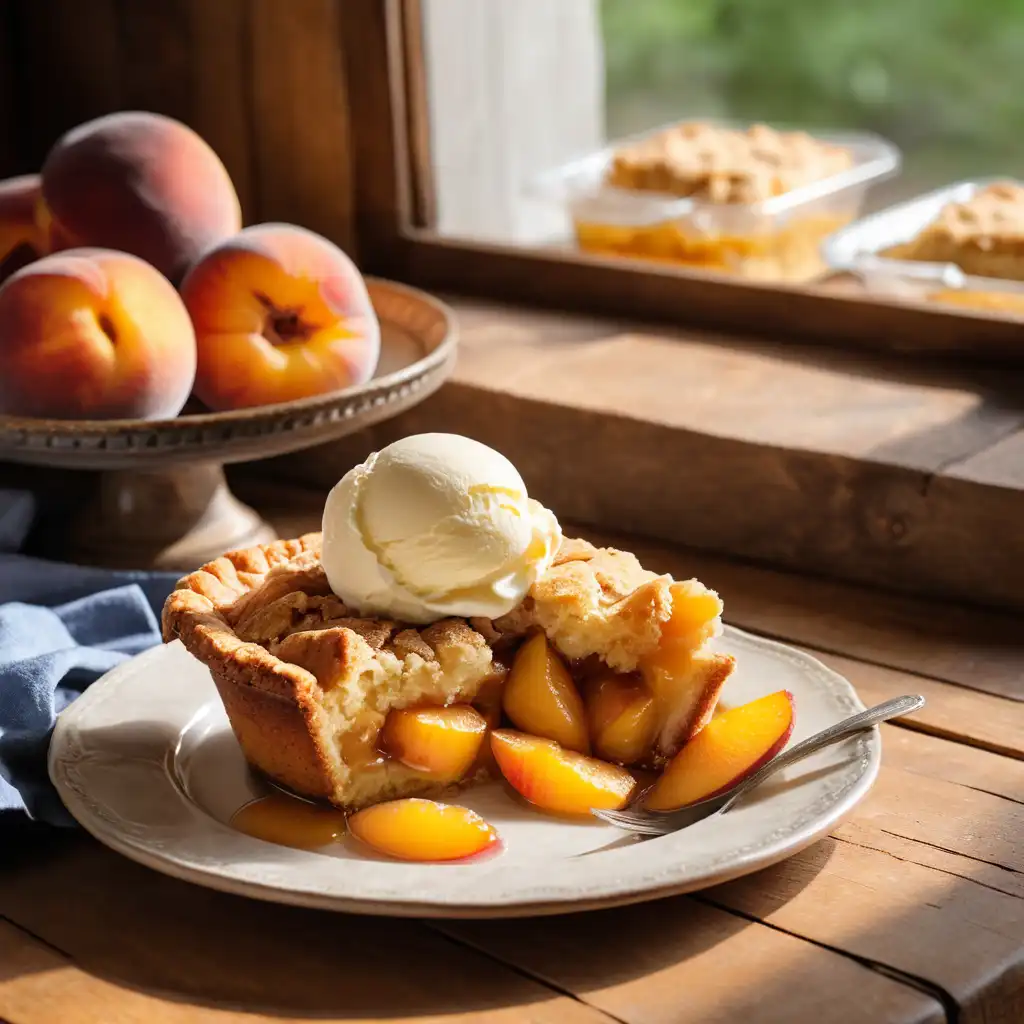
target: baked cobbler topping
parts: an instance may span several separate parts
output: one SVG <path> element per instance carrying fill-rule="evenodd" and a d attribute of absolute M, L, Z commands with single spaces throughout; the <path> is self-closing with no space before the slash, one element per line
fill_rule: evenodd
<path fill-rule="evenodd" d="M 836 174 L 852 165 L 853 157 L 848 149 L 821 141 L 802 131 L 781 132 L 759 123 L 743 130 L 718 127 L 700 122 L 684 122 L 617 151 L 607 175 L 607 184 L 623 188 L 667 193 L 719 203 L 755 203 Z"/>
<path fill-rule="evenodd" d="M 959 244 L 969 244 L 982 248 L 989 248 L 1000 241 L 1024 238 L 1024 186 L 1013 182 L 997 182 L 980 189 L 969 200 L 947 204 L 942 210 L 934 223 L 925 230 L 930 234 L 942 235 Z"/>

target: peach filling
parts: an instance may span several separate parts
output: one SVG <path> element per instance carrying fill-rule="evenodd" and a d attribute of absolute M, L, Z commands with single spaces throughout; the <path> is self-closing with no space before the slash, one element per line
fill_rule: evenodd
<path fill-rule="evenodd" d="M 509 671 L 500 662 L 471 703 L 397 709 L 386 714 L 367 711 L 340 743 L 349 766 L 367 768 L 391 758 L 446 787 L 476 775 L 483 766 L 504 777 L 513 790 L 538 809 L 560 815 L 588 816 L 592 809 L 616 809 L 627 805 L 642 790 L 645 806 L 662 811 L 684 806 L 728 789 L 776 754 L 786 744 L 793 725 L 792 697 L 785 690 L 715 715 L 719 694 L 734 664 L 731 657 L 707 652 L 705 643 L 717 629 L 722 606 L 718 596 L 695 581 L 671 584 L 672 608 L 656 650 L 633 673 L 616 673 L 603 664 L 567 664 L 542 633 L 534 633 L 518 648 Z M 348 817 L 349 832 L 376 851 L 405 861 L 462 860 L 499 843 L 495 829 L 469 809 L 419 798 L 404 798 L 370 806 Z M 338 820 L 303 808 L 301 823 L 306 847 L 334 838 Z M 255 804 L 240 816 L 238 826 L 255 834 L 268 832 Z"/>
<path fill-rule="evenodd" d="M 521 646 L 516 656 L 504 689 L 503 706 L 506 715 L 521 730 L 531 735 L 555 741 L 565 748 L 589 754 L 590 743 L 586 713 L 583 702 L 568 668 L 542 633 L 536 633 Z"/>
<path fill-rule="evenodd" d="M 604 760 L 626 765 L 633 764 L 646 758 L 652 750 L 659 726 L 658 707 L 653 694 L 639 674 L 623 675 L 609 672 L 592 680 L 588 686 L 586 703 L 595 754 Z"/>
<path fill-rule="evenodd" d="M 350 833 L 376 851 L 397 859 L 413 861 L 447 861 L 463 859 L 482 852 L 500 841 L 496 830 L 476 813 L 466 808 L 418 798 L 404 798 L 374 805 L 351 815 L 348 821 Z"/>
<path fill-rule="evenodd" d="M 433 707 L 392 711 L 388 716 L 381 734 L 381 745 L 387 752 L 407 766 L 427 773 L 441 781 L 458 781 L 476 762 L 488 728 L 488 722 L 481 713 L 469 705 L 453 705 L 445 707 Z"/>
<path fill-rule="evenodd" d="M 503 776 L 516 791 L 528 801 L 543 810 L 568 815 L 588 815 L 591 809 L 618 809 L 626 804 L 636 786 L 636 779 L 625 769 L 563 748 L 553 741 L 508 730 L 498 730 L 491 734 L 491 747 Z"/>
<path fill-rule="evenodd" d="M 849 215 L 823 215 L 800 218 L 777 230 L 745 236 L 714 235 L 702 236 L 689 231 L 683 223 L 670 221 L 648 225 L 617 225 L 577 221 L 575 225 L 576 240 L 581 249 L 603 255 L 634 257 L 664 261 L 747 277 L 774 279 L 801 279 L 820 273 L 823 268 L 819 247 L 822 240 L 850 221 Z"/>

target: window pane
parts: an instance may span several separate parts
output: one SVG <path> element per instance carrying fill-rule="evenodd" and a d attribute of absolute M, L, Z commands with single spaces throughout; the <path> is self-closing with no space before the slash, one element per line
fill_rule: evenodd
<path fill-rule="evenodd" d="M 559 247 L 607 257 L 658 260 L 664 266 L 708 270 L 763 281 L 818 282 L 836 269 L 857 270 L 884 256 L 888 281 L 872 284 L 901 296 L 960 300 L 947 289 L 967 286 L 942 268 L 953 263 L 969 276 L 1012 279 L 1015 286 L 995 288 L 994 308 L 1024 307 L 1024 266 L 961 260 L 963 247 L 990 250 L 994 225 L 1024 222 L 1024 192 L 1000 189 L 985 192 L 971 209 L 953 208 L 945 214 L 975 225 L 982 241 L 906 248 L 926 235 L 940 212 L 927 203 L 864 230 L 836 234 L 870 212 L 962 180 L 1024 177 L 1024 0 L 486 0 L 424 0 L 428 93 L 439 230 L 442 234 L 527 246 Z M 623 150 L 622 140 L 672 122 L 719 120 L 802 129 L 811 137 L 726 133 L 716 128 L 691 136 L 679 132 L 652 149 Z M 892 143 L 902 152 L 902 168 L 893 175 Z M 914 262 L 904 280 L 892 261 Z M 626 157 L 616 168 L 609 151 Z"/>

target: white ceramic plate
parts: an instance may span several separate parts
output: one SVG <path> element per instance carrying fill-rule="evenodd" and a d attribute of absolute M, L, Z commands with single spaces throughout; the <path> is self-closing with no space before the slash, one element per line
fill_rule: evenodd
<path fill-rule="evenodd" d="M 217 889 L 275 901 L 352 912 L 400 916 L 491 917 L 560 913 L 641 901 L 709 886 L 778 862 L 820 839 L 866 794 L 878 770 L 882 744 L 877 729 L 822 752 L 781 773 L 735 809 L 667 837 L 637 841 L 600 822 L 566 822 L 529 809 L 509 796 L 501 783 L 486 784 L 461 794 L 457 801 L 482 813 L 502 833 L 504 852 L 475 862 L 417 865 L 377 858 L 349 839 L 312 853 L 253 839 L 226 824 L 237 809 L 265 790 L 247 769 L 207 670 L 177 642 L 148 651 L 104 676 L 59 716 L 50 751 L 49 772 L 71 814 L 98 839 L 126 856 L 168 874 Z M 863 708 L 850 684 L 810 656 L 729 627 L 717 645 L 737 655 L 737 666 L 722 699 L 733 706 L 785 687 L 794 694 L 797 718 L 791 744 Z"/>

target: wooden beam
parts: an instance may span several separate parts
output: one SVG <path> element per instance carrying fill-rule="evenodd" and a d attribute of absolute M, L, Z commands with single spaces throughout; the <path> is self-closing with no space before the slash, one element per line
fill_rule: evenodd
<path fill-rule="evenodd" d="M 294 222 L 321 233 L 355 256 L 356 244 L 352 147 L 349 123 L 349 94 L 343 52 L 338 42 L 344 20 L 341 5 L 332 0 L 294 0 L 286 5 L 274 0 L 250 0 L 249 9 L 251 48 L 249 67 L 252 107 L 251 135 L 256 155 L 256 206 L 260 220 Z"/>

